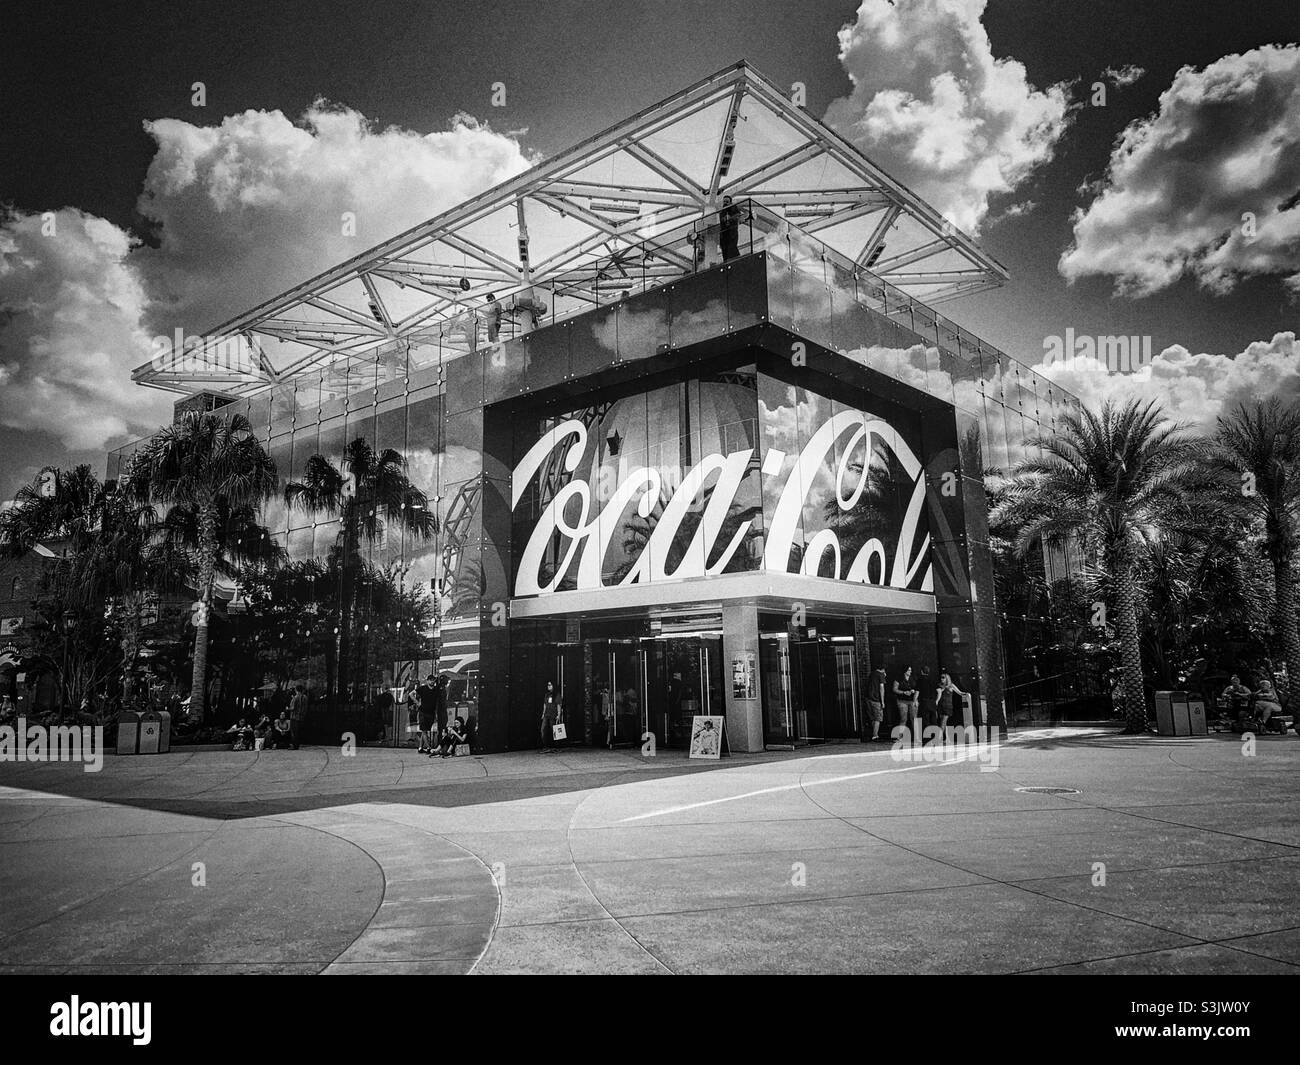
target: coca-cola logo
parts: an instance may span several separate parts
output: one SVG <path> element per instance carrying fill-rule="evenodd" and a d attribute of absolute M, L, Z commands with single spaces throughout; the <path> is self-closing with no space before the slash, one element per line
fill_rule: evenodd
<path fill-rule="evenodd" d="M 921 462 L 890 423 L 858 410 L 838 411 L 813 431 L 791 465 L 784 450 L 767 448 L 759 468 L 767 496 L 777 487 L 776 504 L 767 515 L 762 567 L 767 572 L 793 572 L 891 588 L 933 591 L 933 569 L 929 562 L 929 533 L 914 545 L 925 503 L 926 485 Z M 680 484 L 668 485 L 661 470 L 648 466 L 626 467 L 617 483 L 594 498 L 591 484 L 576 475 L 550 496 L 529 533 L 516 570 L 514 596 L 532 596 L 553 593 L 573 573 L 572 587 L 582 591 L 606 587 L 602 566 L 623 513 L 633 507 L 641 519 L 649 519 L 670 490 L 638 557 L 615 584 L 654 583 L 715 575 L 724 572 L 752 531 L 753 519 L 742 521 L 721 544 L 721 534 L 756 451 L 752 447 L 726 454 L 710 454 L 680 475 Z M 880 443 L 912 484 L 911 494 L 892 544 L 872 535 L 847 558 L 838 532 L 828 527 L 814 533 L 800 552 L 794 550 L 807 495 L 823 466 L 833 470 L 834 504 L 847 515 L 863 504 L 870 480 L 867 472 Z M 530 484 L 557 450 L 563 472 L 575 475 L 585 459 L 589 434 L 582 420 L 568 419 L 545 433 L 520 460 L 512 475 L 512 510 L 518 507 Z M 669 550 L 682 535 L 686 514 L 707 490 L 707 501 L 685 551 Z M 559 555 L 552 548 L 558 533 Z M 678 559 L 669 570 L 667 559 Z"/>

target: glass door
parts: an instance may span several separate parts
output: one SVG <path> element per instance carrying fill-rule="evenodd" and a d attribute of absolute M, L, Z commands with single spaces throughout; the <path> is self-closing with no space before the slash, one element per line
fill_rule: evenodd
<path fill-rule="evenodd" d="M 824 728 L 827 739 L 849 739 L 859 737 L 859 728 L 856 685 L 856 657 L 851 636 L 832 636 L 821 639 L 819 650 L 819 677 Z"/>
<path fill-rule="evenodd" d="M 796 741 L 795 693 L 792 676 L 788 636 L 784 633 L 762 633 L 760 637 L 760 664 L 765 742 L 774 745 L 790 745 Z"/>
<path fill-rule="evenodd" d="M 617 745 L 640 745 L 643 734 L 647 731 L 646 712 L 645 657 L 634 639 L 595 641 L 592 648 L 593 685 L 598 707 L 603 706 L 606 691 L 614 713 L 613 742 Z M 599 727 L 606 727 L 602 720 Z"/>
<path fill-rule="evenodd" d="M 822 704 L 822 693 L 820 659 L 820 644 L 817 637 L 791 641 L 793 658 L 796 666 L 798 687 L 802 698 L 802 712 L 796 712 L 798 738 L 812 742 L 822 742 L 826 737 L 824 708 Z"/>

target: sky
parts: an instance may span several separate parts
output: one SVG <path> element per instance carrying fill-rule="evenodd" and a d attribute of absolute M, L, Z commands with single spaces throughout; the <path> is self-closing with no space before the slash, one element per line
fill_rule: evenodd
<path fill-rule="evenodd" d="M 0 500 L 46 465 L 88 462 L 102 473 L 105 449 L 141 436 L 168 418 L 172 396 L 132 385 L 128 371 L 148 358 L 150 338 L 179 326 L 196 334 L 743 58 L 780 85 L 805 84 L 808 108 L 969 232 L 1012 273 L 1002 289 L 944 305 L 947 316 L 1022 359 L 1038 363 L 1054 335 L 1150 335 L 1155 362 L 1128 377 L 1053 366 L 1046 371 L 1090 400 L 1137 393 L 1160 399 L 1172 417 L 1202 426 L 1237 399 L 1274 392 L 1300 398 L 1296 340 L 1300 285 L 1300 19 L 1294 2 L 983 0 L 671 0 L 523 3 L 175 3 L 28 4 L 10 4 L 0 53 Z M 360 245 L 339 245 L 338 211 L 361 204 Z M 505 107 L 493 106 L 493 84 L 505 85 Z"/>

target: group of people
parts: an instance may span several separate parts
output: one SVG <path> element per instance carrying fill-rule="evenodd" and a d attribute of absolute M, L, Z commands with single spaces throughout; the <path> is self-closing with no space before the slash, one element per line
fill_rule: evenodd
<path fill-rule="evenodd" d="M 447 691 L 449 683 L 449 676 L 445 672 L 435 678 L 431 673 L 415 690 L 412 697 L 418 733 L 418 753 L 430 756 L 449 757 L 454 755 L 458 747 L 469 744 L 468 728 L 464 718 L 456 715 L 449 723 L 447 716 Z"/>
<path fill-rule="evenodd" d="M 867 721 L 870 727 L 869 742 L 889 742 L 889 736 L 880 736 L 880 730 L 885 718 L 887 705 L 892 704 L 894 711 L 893 725 L 903 725 L 915 732 L 922 726 L 935 725 L 945 731 L 952 716 L 960 717 L 966 693 L 957 686 L 948 670 L 940 670 L 937 686 L 923 708 L 921 704 L 923 689 L 911 666 L 903 666 L 891 682 L 882 666 L 876 666 L 869 676 L 866 695 Z"/>
<path fill-rule="evenodd" d="M 226 731 L 233 737 L 233 751 L 260 751 L 266 749 L 299 749 L 301 727 L 308 708 L 308 698 L 304 685 L 289 690 L 287 706 L 282 705 L 277 715 L 273 718 L 274 708 L 268 713 L 264 711 L 265 700 L 258 696 L 253 701 L 256 724 L 249 725 L 247 717 L 242 717 Z"/>
<path fill-rule="evenodd" d="M 1239 674 L 1233 674 L 1222 693 L 1222 698 L 1231 719 L 1254 718 L 1260 730 L 1266 727 L 1270 718 L 1282 713 L 1281 700 L 1271 680 L 1266 677 L 1259 681 L 1258 688 L 1253 691 L 1243 683 Z"/>

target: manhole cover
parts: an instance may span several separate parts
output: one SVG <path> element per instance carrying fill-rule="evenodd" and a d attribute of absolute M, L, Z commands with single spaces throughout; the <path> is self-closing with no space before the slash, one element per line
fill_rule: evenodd
<path fill-rule="evenodd" d="M 1029 787 L 1019 787 L 1015 789 L 1017 792 L 1026 793 L 1058 795 L 1081 794 L 1078 789 L 1063 787 L 1037 786 L 1031 786 Z"/>

